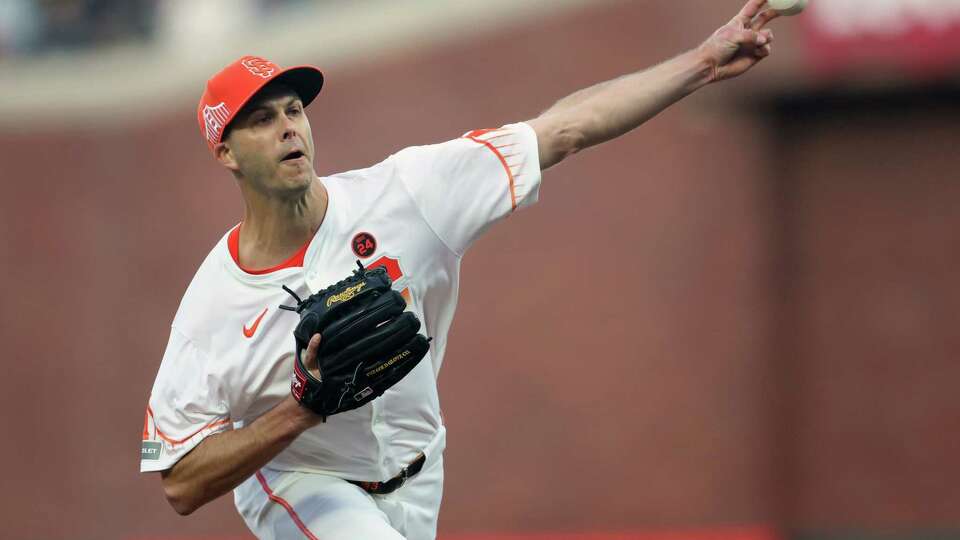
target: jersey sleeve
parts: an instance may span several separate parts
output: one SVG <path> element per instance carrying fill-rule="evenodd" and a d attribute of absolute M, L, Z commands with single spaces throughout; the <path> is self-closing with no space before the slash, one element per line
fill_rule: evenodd
<path fill-rule="evenodd" d="M 521 207 L 532 205 L 538 200 L 541 177 L 536 132 L 524 122 L 493 129 L 485 129 L 468 132 L 460 138 L 440 144 L 407 148 L 394 156 L 400 178 L 410 193 L 427 223 L 446 245 L 459 256 L 491 225 Z"/>
<path fill-rule="evenodd" d="M 228 404 L 223 389 L 222 378 L 215 373 L 207 355 L 174 327 L 151 393 L 145 416 L 142 440 L 140 468 L 141 472 L 161 471 L 168 469 L 208 436 L 231 428 Z"/>

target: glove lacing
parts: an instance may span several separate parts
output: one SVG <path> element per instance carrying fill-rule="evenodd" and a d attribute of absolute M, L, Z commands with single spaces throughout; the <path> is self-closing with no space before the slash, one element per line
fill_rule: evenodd
<path fill-rule="evenodd" d="M 349 282 L 354 281 L 358 276 L 362 276 L 366 270 L 361 261 L 357 260 L 358 269 L 354 271 L 352 275 L 318 292 L 311 296 L 316 297 L 324 295 L 332 290 L 340 288 Z M 300 298 L 296 293 L 285 285 L 281 287 L 297 301 L 297 306 L 292 306 L 282 305 L 278 306 L 280 309 L 300 313 L 314 300 L 309 299 L 305 301 Z"/>

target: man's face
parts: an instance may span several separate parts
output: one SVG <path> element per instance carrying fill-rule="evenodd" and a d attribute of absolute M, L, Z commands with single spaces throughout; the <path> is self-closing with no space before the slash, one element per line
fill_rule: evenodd
<path fill-rule="evenodd" d="M 231 123 L 222 149 L 217 148 L 217 156 L 223 164 L 239 175 L 258 191 L 279 196 L 295 196 L 304 192 L 316 176 L 313 168 L 314 148 L 310 126 L 297 92 L 282 84 L 271 84 L 259 92 L 241 111 Z"/>

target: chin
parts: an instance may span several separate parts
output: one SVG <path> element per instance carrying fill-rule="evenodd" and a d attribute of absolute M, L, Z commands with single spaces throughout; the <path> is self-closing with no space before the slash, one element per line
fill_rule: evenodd
<path fill-rule="evenodd" d="M 311 169 L 310 169 L 288 177 L 281 182 L 284 190 L 289 194 L 294 196 L 301 195 L 309 189 L 314 179 L 315 175 Z"/>
<path fill-rule="evenodd" d="M 298 183 L 301 184 L 304 189 L 309 188 L 317 176 L 312 168 L 308 168 L 303 174 L 298 177 Z"/>

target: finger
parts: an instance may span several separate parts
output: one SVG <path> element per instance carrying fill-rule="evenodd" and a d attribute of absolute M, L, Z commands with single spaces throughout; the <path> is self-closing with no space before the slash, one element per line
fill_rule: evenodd
<path fill-rule="evenodd" d="M 753 19 L 750 25 L 751 29 L 755 30 L 759 30 L 776 18 L 780 17 L 780 13 L 771 9 L 767 9 L 762 12 Z"/>
<path fill-rule="evenodd" d="M 733 61 L 725 65 L 718 68 L 718 77 L 722 80 L 739 76 L 748 70 L 760 60 L 753 55 L 743 55 L 738 57 Z"/>
<path fill-rule="evenodd" d="M 317 364 L 316 359 L 321 340 L 321 336 L 318 332 L 309 341 L 305 357 L 305 363 L 308 369 L 315 369 Z"/>
<path fill-rule="evenodd" d="M 766 3 L 766 0 L 749 0 L 739 13 L 737 17 L 748 22 L 752 20 L 760 11 Z"/>
<path fill-rule="evenodd" d="M 759 58 L 764 58 L 768 56 L 772 53 L 772 44 L 769 43 L 765 45 L 757 48 L 754 52 L 755 56 Z"/>
<path fill-rule="evenodd" d="M 731 37 L 731 41 L 738 45 L 749 47 L 757 47 L 765 45 L 770 42 L 769 34 L 745 29 L 735 32 Z"/>

